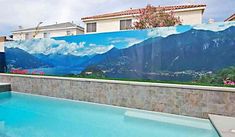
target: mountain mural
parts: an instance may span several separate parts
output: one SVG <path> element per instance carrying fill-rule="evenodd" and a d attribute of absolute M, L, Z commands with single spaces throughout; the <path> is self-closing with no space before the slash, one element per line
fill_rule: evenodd
<path fill-rule="evenodd" d="M 17 48 L 5 48 L 6 63 L 9 70 L 13 68 L 22 69 L 29 69 L 45 67 L 51 67 L 54 65 L 46 63 L 36 57 L 21 49 Z"/>
<path fill-rule="evenodd" d="M 53 66 L 60 67 L 65 67 L 63 66 L 70 67 L 77 67 L 81 66 L 81 64 L 85 63 L 85 62 L 91 58 L 92 57 L 86 56 L 81 56 L 83 57 L 73 55 L 69 55 L 55 54 L 43 55 L 45 54 L 34 54 L 34 56 L 35 56 L 41 60 L 49 64 L 52 64 Z"/>
<path fill-rule="evenodd" d="M 108 52 L 104 54 L 95 56 L 89 62 L 88 60 L 89 67 L 92 66 L 97 68 L 106 72 L 108 76 L 120 77 L 137 78 L 141 78 L 146 77 L 143 75 L 149 75 L 157 73 L 161 71 L 177 72 L 188 71 L 214 71 L 230 66 L 235 65 L 235 27 L 231 27 L 223 31 L 216 32 L 204 30 L 195 30 L 193 29 L 184 33 L 172 35 L 165 38 L 158 37 L 156 38 L 151 38 L 144 41 L 129 48 L 119 50 L 114 48 Z"/>
<path fill-rule="evenodd" d="M 202 76 L 208 74 L 214 74 L 219 70 L 235 65 L 235 22 L 222 22 L 220 23 L 191 25 L 185 25 L 139 30 L 133 30 L 114 32 L 60 37 L 44 39 L 38 39 L 22 41 L 12 41 L 4 43 L 6 63 L 9 72 L 12 68 L 23 69 L 27 69 L 29 73 L 40 71 L 50 75 L 60 75 L 86 77 L 87 75 L 90 77 L 137 79 L 181 81 L 191 81 L 197 79 Z"/>

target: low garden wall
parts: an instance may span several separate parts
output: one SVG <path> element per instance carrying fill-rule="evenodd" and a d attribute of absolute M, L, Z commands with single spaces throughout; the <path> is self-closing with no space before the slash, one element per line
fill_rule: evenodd
<path fill-rule="evenodd" d="M 0 74 L 0 82 L 11 83 L 12 90 L 22 92 L 56 97 L 76 100 L 93 102 L 112 105 L 141 109 L 175 114 L 206 118 L 208 117 L 208 113 L 225 115 L 230 116 L 235 116 L 235 88 L 212 87 L 187 85 L 165 84 L 154 83 L 132 82 L 124 81 L 104 80 L 100 80 L 76 78 L 72 78 L 40 76 L 19 75 L 13 74 Z"/>

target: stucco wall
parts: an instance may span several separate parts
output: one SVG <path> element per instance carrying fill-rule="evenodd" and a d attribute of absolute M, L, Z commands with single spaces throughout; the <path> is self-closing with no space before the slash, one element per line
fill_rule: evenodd
<path fill-rule="evenodd" d="M 196 11 L 192 11 L 176 12 L 175 15 L 176 17 L 180 17 L 180 19 L 182 22 L 182 24 L 189 25 L 201 24 L 202 22 L 202 10 L 194 10 Z"/>
<path fill-rule="evenodd" d="M 6 82 L 12 84 L 12 90 L 17 91 L 28 93 L 39 94 L 43 95 L 63 98 L 86 101 L 121 106 L 135 108 L 168 113 L 191 116 L 207 118 L 208 113 L 216 114 L 220 114 L 230 116 L 235 116 L 235 88 L 210 87 L 198 86 L 167 84 L 148 83 L 132 82 L 101 80 L 84 79 L 68 78 L 54 77 L 36 76 L 29 76 L 6 74 L 0 74 L 0 82 Z"/>
<path fill-rule="evenodd" d="M 97 32 L 105 32 L 120 31 L 120 20 L 127 19 L 132 19 L 132 21 L 133 23 L 137 21 L 133 16 L 128 16 L 130 17 L 122 16 L 124 17 L 112 18 L 102 19 L 89 21 L 85 21 L 85 24 L 90 23 L 96 22 L 97 24 Z M 182 24 L 189 25 L 201 24 L 202 22 L 202 10 L 191 10 L 189 11 L 179 11 L 175 12 L 175 15 L 176 17 L 180 17 L 180 19 L 182 22 Z M 85 33 L 87 33 L 86 30 L 86 26 L 85 29 Z"/>
<path fill-rule="evenodd" d="M 4 43 L 5 42 L 0 42 L 0 52 L 4 52 L 4 45 L 3 47 Z"/>
<path fill-rule="evenodd" d="M 120 31 L 120 20 L 131 19 L 132 19 L 133 24 L 136 20 L 135 18 L 131 17 L 122 17 L 118 18 L 114 18 L 101 20 L 94 21 L 90 21 L 86 23 L 91 23 L 96 22 L 97 24 L 97 32 L 109 32 L 116 31 Z M 88 28 L 86 26 L 85 28 L 85 33 L 87 33 L 86 29 Z"/>

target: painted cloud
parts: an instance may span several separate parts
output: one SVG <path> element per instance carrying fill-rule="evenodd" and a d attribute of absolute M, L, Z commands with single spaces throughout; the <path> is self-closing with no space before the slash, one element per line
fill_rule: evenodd
<path fill-rule="evenodd" d="M 208 30 L 216 32 L 218 31 L 222 31 L 232 26 L 235 26 L 235 22 L 223 22 L 221 23 L 220 21 L 219 23 L 207 24 L 201 24 L 193 26 L 194 29 L 201 30 Z"/>
<path fill-rule="evenodd" d="M 113 45 L 102 45 L 88 44 L 85 42 L 73 43 L 69 43 L 63 40 L 45 39 L 38 39 L 38 40 L 18 41 L 5 43 L 5 47 L 8 48 L 19 48 L 26 51 L 31 54 L 46 54 L 44 55 L 53 54 L 59 54 L 66 55 L 70 54 L 78 56 L 84 56 L 88 55 L 100 54 L 104 53 L 108 51 L 114 47 Z"/>

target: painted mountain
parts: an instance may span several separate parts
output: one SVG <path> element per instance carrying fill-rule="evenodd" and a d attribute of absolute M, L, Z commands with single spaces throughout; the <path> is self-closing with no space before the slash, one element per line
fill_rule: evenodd
<path fill-rule="evenodd" d="M 36 39 L 32 40 L 7 42 L 3 45 L 6 47 L 5 53 L 7 68 L 27 69 L 31 72 L 34 71 L 42 71 L 46 74 L 55 75 L 82 75 L 86 76 L 87 72 L 93 71 L 99 73 L 93 76 L 99 76 L 113 78 L 140 79 L 161 80 L 184 81 L 192 81 L 202 75 L 209 74 L 230 66 L 235 66 L 235 22 L 222 22 L 224 23 L 202 24 L 192 26 L 188 25 L 183 25 L 171 27 L 163 27 L 154 29 L 136 30 L 80 35 L 59 37 L 48 39 Z"/>
<path fill-rule="evenodd" d="M 43 54 L 36 54 L 33 56 L 35 56 L 45 62 L 49 64 L 52 64 L 53 66 L 60 67 L 77 67 L 84 63 L 88 60 L 91 58 L 88 56 L 81 56 L 83 57 L 73 55 L 69 55 L 55 54 L 51 54 L 47 55 Z"/>
<path fill-rule="evenodd" d="M 45 67 L 50 67 L 54 66 L 52 64 L 48 64 L 44 62 L 36 57 L 35 57 L 27 52 L 21 49 L 17 48 L 5 48 L 6 63 L 9 71 L 12 68 L 25 69 L 29 69 Z"/>
<path fill-rule="evenodd" d="M 184 33 L 180 34 L 176 34 L 163 38 L 159 37 L 155 38 L 151 38 L 144 41 L 129 48 L 119 50 L 115 48 L 104 54 L 93 57 L 88 63 L 88 68 L 93 67 L 101 70 L 105 72 L 108 77 L 122 78 L 145 79 L 176 80 L 186 81 L 192 79 L 195 74 L 202 72 L 216 71 L 225 67 L 231 66 L 235 65 L 235 27 L 231 27 L 223 31 L 216 32 L 204 30 L 197 30 L 193 29 Z"/>

